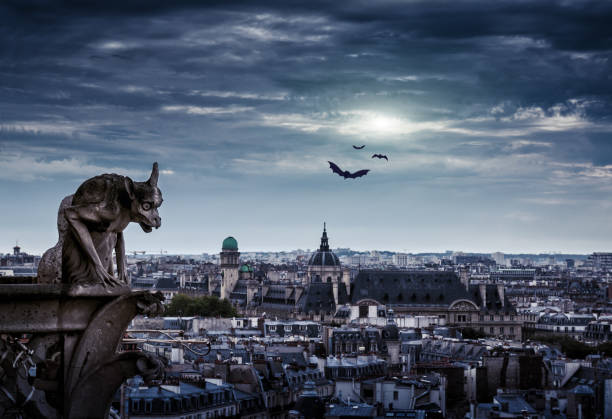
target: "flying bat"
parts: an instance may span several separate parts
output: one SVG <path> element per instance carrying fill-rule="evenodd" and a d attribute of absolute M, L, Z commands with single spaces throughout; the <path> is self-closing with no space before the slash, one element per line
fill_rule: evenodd
<path fill-rule="evenodd" d="M 365 176 L 369 171 L 369 169 L 358 170 L 358 171 L 352 173 L 348 171 L 344 171 L 338 167 L 334 162 L 328 161 L 329 165 L 333 172 L 343 177 L 345 178 L 343 179 L 351 178 L 353 179 L 358 177 Z"/>
<path fill-rule="evenodd" d="M 364 148 L 365 146 L 366 145 L 358 146 L 353 145 L 352 147 L 355 149 L 358 149 L 359 150 Z"/>
<path fill-rule="evenodd" d="M 383 158 L 388 161 L 388 159 L 386 155 L 379 154 L 375 154 L 372 157 L 372 158 L 376 158 L 383 159 Z"/>

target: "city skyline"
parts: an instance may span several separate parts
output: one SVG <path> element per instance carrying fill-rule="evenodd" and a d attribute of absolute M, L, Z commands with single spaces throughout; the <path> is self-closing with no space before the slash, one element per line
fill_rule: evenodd
<path fill-rule="evenodd" d="M 164 197 L 161 229 L 145 235 L 136 224 L 126 230 L 127 251 L 163 249 L 176 254 L 216 253 L 227 235 L 237 237 L 242 251 L 316 248 L 323 222 L 327 222 L 332 247 L 391 250 L 411 253 L 455 249 L 467 252 L 541 253 L 552 252 L 584 254 L 612 249 L 610 214 L 612 183 L 610 48 L 612 5 L 605 3 L 543 2 L 356 2 L 351 4 L 260 2 L 198 4 L 190 1 L 134 3 L 108 1 L 96 6 L 51 1 L 0 4 L 0 212 L 0 249 L 7 253 L 18 239 L 26 251 L 39 254 L 57 242 L 56 212 L 61 200 L 92 175 L 114 172 L 144 181 L 154 160 L 161 166 L 159 185 Z M 345 180 L 330 171 L 328 160 L 347 170 L 370 169 L 366 177 Z M 377 152 L 388 156 L 388 161 L 370 158 Z"/>
<path fill-rule="evenodd" d="M 462 254 L 471 255 L 486 255 L 493 257 L 499 253 L 507 258 L 513 257 L 530 256 L 582 256 L 586 257 L 594 253 L 603 253 L 596 250 L 587 253 L 573 252 L 564 252 L 552 250 L 548 251 L 530 252 L 522 251 L 510 252 L 506 252 L 499 250 L 477 250 L 455 249 L 432 250 L 424 249 L 410 250 L 405 248 L 401 249 L 377 248 L 358 248 L 347 246 L 336 246 L 330 244 L 330 248 L 334 251 L 346 250 L 352 253 L 359 254 L 366 254 L 374 252 L 383 253 L 406 254 L 415 256 L 430 255 L 458 255 Z M 198 252 L 175 252 L 171 248 L 128 250 L 128 254 L 147 256 L 200 256 L 204 255 L 215 256 L 221 252 L 221 244 L 220 242 L 217 249 L 212 248 Z M 240 252 L 244 255 L 254 253 L 298 253 L 303 252 L 308 254 L 316 252 L 319 247 L 315 246 L 308 247 L 308 246 L 289 248 L 271 248 L 267 249 L 259 248 L 243 248 L 237 239 Z M 19 247 L 20 251 L 34 255 L 41 255 L 46 249 L 39 251 L 25 247 L 17 239 L 12 245 Z M 0 254 L 9 254 L 14 250 L 8 249 L 0 249 Z"/>

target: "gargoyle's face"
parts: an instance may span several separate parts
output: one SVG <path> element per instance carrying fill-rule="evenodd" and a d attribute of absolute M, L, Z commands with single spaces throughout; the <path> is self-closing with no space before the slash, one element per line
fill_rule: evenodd
<path fill-rule="evenodd" d="M 150 186 L 145 182 L 143 183 L 137 183 L 135 190 L 136 198 L 132 201 L 131 208 L 131 218 L 133 222 L 138 222 L 144 232 L 149 233 L 155 228 L 159 228 L 161 225 L 161 217 L 160 217 L 157 209 L 163 202 L 161 191 L 155 186 Z"/>

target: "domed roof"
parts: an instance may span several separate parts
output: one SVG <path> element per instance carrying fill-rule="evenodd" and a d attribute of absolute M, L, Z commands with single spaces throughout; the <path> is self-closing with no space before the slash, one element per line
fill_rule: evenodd
<path fill-rule="evenodd" d="M 244 264 L 240 267 L 239 271 L 244 273 L 253 272 L 253 270 L 249 265 L 245 264 Z"/>
<path fill-rule="evenodd" d="M 238 244 L 235 238 L 231 236 L 229 236 L 223 241 L 222 246 L 222 250 L 238 250 Z"/>
<path fill-rule="evenodd" d="M 319 250 L 313 254 L 309 261 L 308 266 L 340 266 L 340 262 L 337 256 L 331 251 L 323 251 Z"/>
<path fill-rule="evenodd" d="M 331 251 L 329 247 L 325 224 L 323 234 L 321 238 L 321 244 L 319 250 L 312 254 L 308 264 L 310 266 L 340 266 L 340 262 L 338 257 Z"/>

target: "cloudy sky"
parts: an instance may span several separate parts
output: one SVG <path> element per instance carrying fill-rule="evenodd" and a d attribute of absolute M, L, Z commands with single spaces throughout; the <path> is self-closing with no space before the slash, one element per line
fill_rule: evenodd
<path fill-rule="evenodd" d="M 153 160 L 161 164 L 160 187 L 163 191 L 162 228 L 146 235 L 136 224 L 126 231 L 126 249 L 188 253 L 217 252 L 225 235 L 236 236 L 241 250 L 283 250 L 317 247 L 323 221 L 327 221 L 331 247 L 409 251 L 591 252 L 612 250 L 612 61 L 612 2 L 451 1 L 257 2 L 143 1 L 106 1 L 93 10 L 82 2 L 16 1 L 0 4 L 0 252 L 8 252 L 17 240 L 29 252 L 40 253 L 56 242 L 56 212 L 60 201 L 87 178 L 108 171 L 146 180 Z M 345 180 L 329 171 L 328 159 L 349 170 L 371 169 L 366 177 Z M 373 153 L 387 154 L 390 161 L 371 159 Z M 351 146 L 366 144 L 362 151 Z"/>

